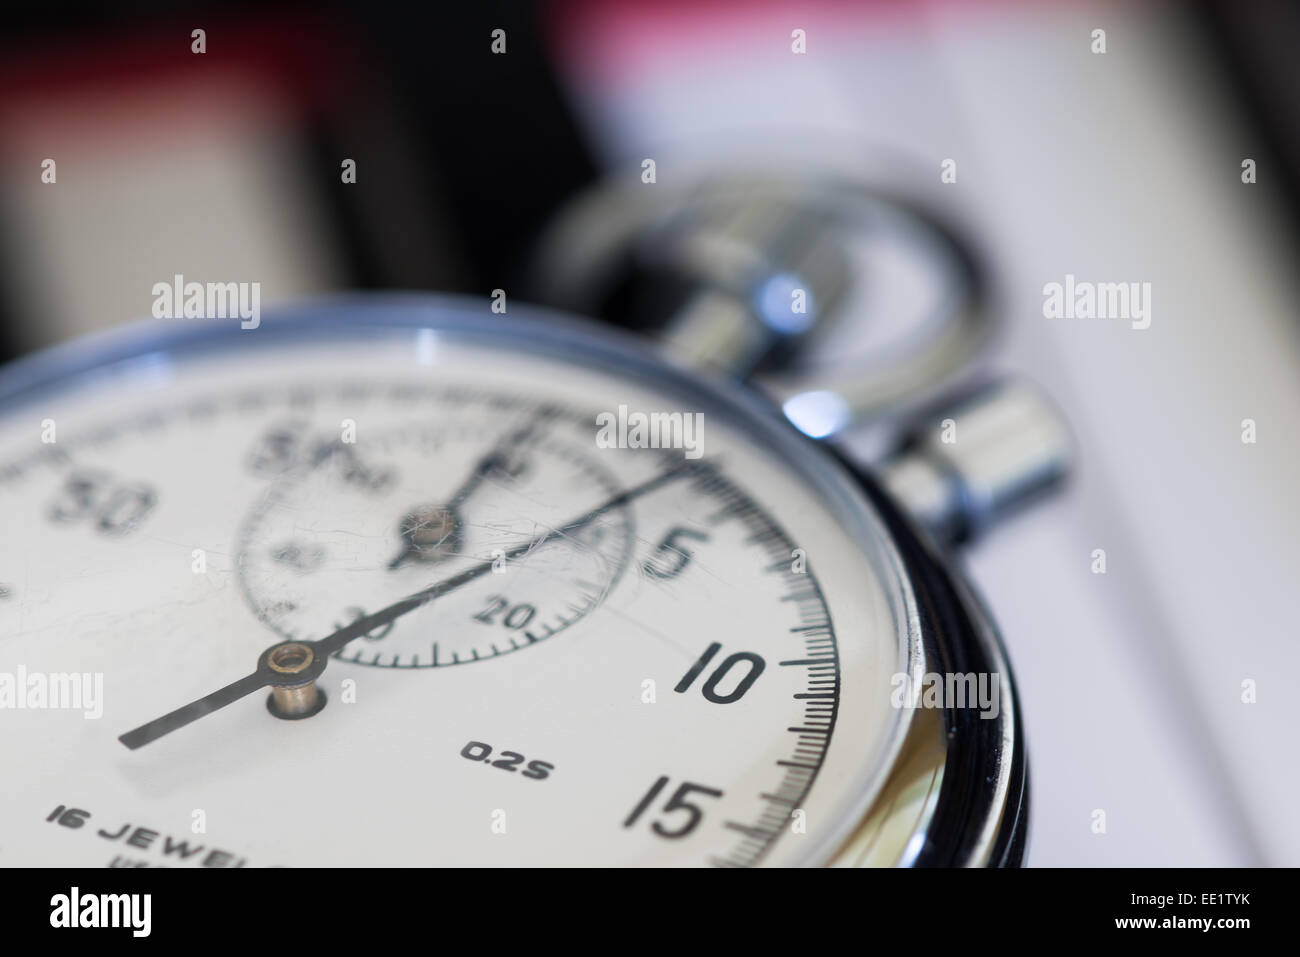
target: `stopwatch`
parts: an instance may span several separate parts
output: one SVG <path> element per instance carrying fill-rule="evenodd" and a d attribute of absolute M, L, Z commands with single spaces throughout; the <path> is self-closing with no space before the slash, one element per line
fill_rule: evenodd
<path fill-rule="evenodd" d="M 967 585 L 874 481 L 794 429 L 756 395 L 652 356 L 642 341 L 560 316 L 457 297 L 346 296 L 285 307 L 250 331 L 223 320 L 154 321 L 50 350 L 0 373 L 0 765 L 0 864 L 51 866 L 665 866 L 1017 864 L 1023 851 L 1027 802 L 1023 736 L 1011 674 L 994 629 Z M 994 708 L 900 693 L 932 675 L 992 677 Z"/>

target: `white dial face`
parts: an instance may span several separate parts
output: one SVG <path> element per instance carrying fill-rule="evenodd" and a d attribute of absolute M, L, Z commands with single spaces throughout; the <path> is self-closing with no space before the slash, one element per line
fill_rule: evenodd
<path fill-rule="evenodd" d="M 486 339 L 430 329 L 378 329 L 364 337 L 233 334 L 230 347 L 155 352 L 100 376 L 64 382 L 0 409 L 0 767 L 0 864 L 141 866 L 786 864 L 824 861 L 872 798 L 898 745 L 904 717 L 890 707 L 890 676 L 908 667 L 907 593 L 873 513 L 837 474 L 771 446 L 749 412 L 568 351 L 529 351 L 516 334 Z M 637 413 L 701 414 L 689 448 L 635 448 Z M 311 685 L 270 689 L 265 653 L 274 646 L 328 663 Z M 219 702 L 188 706 L 245 678 Z"/>

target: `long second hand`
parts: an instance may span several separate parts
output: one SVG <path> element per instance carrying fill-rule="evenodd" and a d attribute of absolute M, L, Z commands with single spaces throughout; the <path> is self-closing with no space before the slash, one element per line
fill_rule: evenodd
<path fill-rule="evenodd" d="M 320 640 L 292 643 L 309 646 L 315 656 L 312 670 L 298 673 L 298 680 L 314 680 L 323 670 L 328 659 L 354 639 L 370 632 L 492 571 L 498 559 L 489 559 L 400 600 L 372 614 L 358 619 Z M 285 643 L 280 643 L 262 652 L 255 672 L 122 735 L 118 739 L 127 747 L 134 750 L 265 687 L 274 684 L 280 677 L 268 664 L 270 653 Z M 556 539 L 583 528 L 607 512 L 652 491 L 685 474 L 702 470 L 705 466 L 693 461 L 685 461 L 636 486 L 623 490 L 583 515 L 563 525 L 556 527 L 505 553 L 507 561 L 526 554 Z"/>

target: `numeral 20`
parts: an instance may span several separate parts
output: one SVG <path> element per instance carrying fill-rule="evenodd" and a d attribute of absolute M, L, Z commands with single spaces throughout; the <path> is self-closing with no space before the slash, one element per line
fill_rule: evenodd
<path fill-rule="evenodd" d="M 536 613 L 535 607 L 530 604 L 517 604 L 511 607 L 508 599 L 500 595 L 490 595 L 488 599 L 488 607 L 472 616 L 474 620 L 487 624 L 496 624 L 501 611 L 505 611 L 504 617 L 500 618 L 500 623 L 511 630 L 519 630 L 528 625 Z"/>

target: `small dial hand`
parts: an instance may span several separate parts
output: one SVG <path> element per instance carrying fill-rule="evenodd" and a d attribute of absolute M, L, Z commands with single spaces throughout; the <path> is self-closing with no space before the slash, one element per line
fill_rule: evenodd
<path fill-rule="evenodd" d="M 455 493 L 444 504 L 422 505 L 415 507 L 402 518 L 399 528 L 403 546 L 386 567 L 391 571 L 413 561 L 433 563 L 458 553 L 462 545 L 463 522 L 460 512 L 461 507 L 494 471 L 508 471 L 509 455 L 520 446 L 534 438 L 544 425 L 558 414 L 558 410 L 550 406 L 543 406 L 522 426 L 513 428 L 498 440 L 489 452 L 483 455 Z"/>
<path fill-rule="evenodd" d="M 558 415 L 558 410 L 550 406 L 543 406 L 528 421 L 518 428 L 513 429 L 500 439 L 492 449 L 479 460 L 475 468 L 448 502 L 447 507 L 454 510 L 464 503 L 492 472 L 503 468 L 507 465 L 510 453 L 536 436 L 542 428 Z"/>

